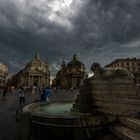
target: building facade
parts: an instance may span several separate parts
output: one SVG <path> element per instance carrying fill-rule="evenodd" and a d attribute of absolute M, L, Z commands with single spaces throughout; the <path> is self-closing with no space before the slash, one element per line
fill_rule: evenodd
<path fill-rule="evenodd" d="M 107 65 L 104 67 L 112 68 L 116 68 L 120 67 L 126 69 L 134 75 L 134 79 L 136 83 L 140 83 L 140 59 L 134 58 L 129 58 L 125 59 L 118 59 Z"/>
<path fill-rule="evenodd" d="M 40 87 L 45 87 L 50 85 L 50 72 L 49 67 L 50 67 L 48 63 L 47 62 L 45 63 L 41 61 L 39 54 L 35 54 L 37 55 L 28 63 L 27 64 L 24 69 L 23 69 L 17 73 L 17 74 L 12 77 L 12 84 L 16 87 L 24 86 L 29 87 L 35 87 L 33 86 Z"/>
<path fill-rule="evenodd" d="M 0 87 L 4 87 L 5 86 L 8 74 L 8 67 L 4 64 L 0 62 Z"/>
<path fill-rule="evenodd" d="M 73 57 L 72 61 L 70 61 L 67 65 L 63 59 L 63 63 L 62 61 L 61 69 L 58 72 L 55 79 L 54 78 L 53 85 L 54 85 L 63 89 L 79 88 L 82 82 L 85 75 L 85 67 L 83 63 L 77 59 L 76 53 Z"/>

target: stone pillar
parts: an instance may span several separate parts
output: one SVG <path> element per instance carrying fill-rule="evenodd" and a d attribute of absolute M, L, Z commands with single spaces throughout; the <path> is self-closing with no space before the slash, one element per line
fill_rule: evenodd
<path fill-rule="evenodd" d="M 77 78 L 75 76 L 75 88 L 77 88 Z"/>
<path fill-rule="evenodd" d="M 40 82 L 40 76 L 38 76 L 38 85 L 39 87 L 41 83 Z"/>
<path fill-rule="evenodd" d="M 44 76 L 43 81 L 45 88 L 46 86 L 46 79 L 45 81 L 46 77 L 44 74 L 43 78 Z"/>
<path fill-rule="evenodd" d="M 31 86 L 33 86 L 33 76 L 31 76 Z"/>
<path fill-rule="evenodd" d="M 28 87 L 30 87 L 30 74 L 28 77 Z"/>
<path fill-rule="evenodd" d="M 48 86 L 48 82 L 47 75 L 44 76 L 45 80 L 45 85 Z"/>
<path fill-rule="evenodd" d="M 85 79 L 81 78 L 80 79 L 80 86 L 83 85 L 83 80 Z"/>
<path fill-rule="evenodd" d="M 41 77 L 40 75 L 39 81 L 40 83 L 39 85 L 41 88 L 42 84 Z"/>
<path fill-rule="evenodd" d="M 74 89 L 75 85 L 75 80 L 73 76 L 72 78 L 72 86 Z"/>
<path fill-rule="evenodd" d="M 29 85 L 31 86 L 31 82 L 32 78 L 31 80 L 31 74 L 29 79 L 30 79 Z"/>
<path fill-rule="evenodd" d="M 31 76 L 31 86 L 33 86 L 33 76 Z"/>
<path fill-rule="evenodd" d="M 42 76 L 40 76 L 40 86 L 41 88 L 43 84 L 42 80 Z"/>
<path fill-rule="evenodd" d="M 73 87 L 73 78 L 72 76 L 71 83 L 71 87 Z"/>

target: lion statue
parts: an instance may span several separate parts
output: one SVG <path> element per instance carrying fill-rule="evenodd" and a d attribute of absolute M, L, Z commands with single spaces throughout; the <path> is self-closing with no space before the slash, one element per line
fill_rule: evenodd
<path fill-rule="evenodd" d="M 117 78 L 115 77 L 120 78 L 133 78 L 132 72 L 131 74 L 128 70 L 127 70 L 123 68 L 106 68 L 102 67 L 99 63 L 93 63 L 91 67 L 91 69 L 94 73 L 94 77 L 97 78 Z"/>

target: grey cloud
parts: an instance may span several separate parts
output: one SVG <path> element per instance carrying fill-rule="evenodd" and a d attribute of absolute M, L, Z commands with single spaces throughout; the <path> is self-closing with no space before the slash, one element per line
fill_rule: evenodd
<path fill-rule="evenodd" d="M 11 73 L 14 73 L 21 69 L 28 61 L 30 61 L 36 52 L 39 52 L 44 60 L 46 59 L 52 64 L 52 68 L 53 74 L 55 73 L 61 63 L 63 57 L 65 57 L 68 62 L 72 57 L 73 53 L 77 53 L 80 59 L 86 64 L 87 68 L 89 68 L 93 61 L 98 61 L 104 65 L 119 57 L 139 57 L 140 45 L 139 47 L 140 33 L 140 18 L 139 14 L 140 10 L 140 2 L 137 0 L 89 0 L 85 1 L 81 0 L 76 0 L 71 3 L 70 8 L 63 8 L 55 12 L 52 9 L 53 4 L 50 6 L 55 0 L 50 1 L 48 0 L 45 1 L 41 0 L 23 0 L 23 3 L 19 0 L 0 0 L 0 60 L 8 64 Z"/>

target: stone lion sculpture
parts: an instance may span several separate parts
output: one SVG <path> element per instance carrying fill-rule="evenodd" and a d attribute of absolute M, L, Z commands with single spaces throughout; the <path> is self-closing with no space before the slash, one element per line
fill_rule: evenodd
<path fill-rule="evenodd" d="M 121 68 L 106 68 L 102 67 L 99 63 L 93 63 L 91 67 L 91 69 L 94 73 L 94 77 L 97 78 L 116 78 L 114 77 L 123 78 L 133 78 L 133 76 L 128 70 Z"/>

